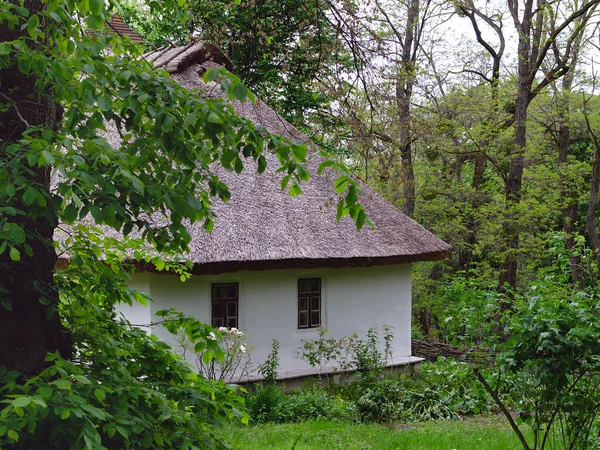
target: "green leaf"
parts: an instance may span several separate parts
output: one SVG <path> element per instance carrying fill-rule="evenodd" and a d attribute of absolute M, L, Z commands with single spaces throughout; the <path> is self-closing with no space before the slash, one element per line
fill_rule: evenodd
<path fill-rule="evenodd" d="M 303 144 L 292 144 L 291 149 L 292 147 L 292 153 L 296 159 L 296 160 L 304 162 L 305 161 L 307 156 L 308 150 L 307 146 Z"/>
<path fill-rule="evenodd" d="M 31 398 L 26 396 L 21 396 L 23 397 L 18 397 L 12 401 L 12 406 L 15 407 L 19 407 L 24 408 L 31 404 Z"/>
<path fill-rule="evenodd" d="M 335 184 L 334 182 L 334 187 L 337 193 L 340 194 L 345 191 L 345 187 L 346 185 L 349 181 L 347 176 L 342 175 L 336 179 Z"/>
<path fill-rule="evenodd" d="M 340 221 L 345 214 L 345 212 L 346 212 L 344 203 L 342 199 L 341 198 L 338 202 L 336 213 L 336 218 L 338 222 Z"/>
<path fill-rule="evenodd" d="M 55 159 L 53 155 L 49 152 L 45 150 L 42 152 L 43 158 L 43 160 L 48 164 L 53 164 L 55 163 Z M 38 164 L 43 164 L 40 159 L 40 162 L 39 160 Z"/>
<path fill-rule="evenodd" d="M 237 157 L 235 160 L 235 171 L 238 175 L 239 174 L 243 171 L 244 165 L 242 160 L 240 159 L 242 158 Z"/>
<path fill-rule="evenodd" d="M 52 384 L 58 387 L 59 389 L 64 390 L 71 390 L 72 384 L 69 380 L 65 379 L 59 379 L 54 381 L 50 384 Z"/>
<path fill-rule="evenodd" d="M 99 15 L 102 13 L 104 6 L 104 0 L 89 0 L 89 5 L 91 13 L 95 15 Z"/>
<path fill-rule="evenodd" d="M 203 81 L 206 83 L 212 82 L 218 78 L 219 74 L 217 70 L 213 68 L 209 68 L 204 74 L 203 77 Z"/>
<path fill-rule="evenodd" d="M 27 56 L 23 56 L 19 59 L 18 63 L 18 67 L 20 72 L 26 75 L 29 75 L 30 71 L 30 61 Z"/>
<path fill-rule="evenodd" d="M 130 438 L 129 437 L 129 433 L 126 428 L 123 427 L 119 425 L 117 425 L 116 428 L 119 433 L 120 434 L 126 439 Z"/>
<path fill-rule="evenodd" d="M 101 110 L 107 112 L 105 111 L 109 111 L 111 108 L 111 104 L 110 100 L 105 97 L 100 97 L 98 100 L 98 105 Z"/>
<path fill-rule="evenodd" d="M 100 16 L 93 15 L 89 15 L 86 20 L 87 24 L 92 30 L 99 31 L 103 29 L 104 27 L 104 21 L 102 17 Z"/>
<path fill-rule="evenodd" d="M 94 206 L 93 205 L 90 209 L 92 216 L 98 225 L 102 224 L 104 220 L 104 216 L 102 212 L 98 207 Z"/>
<path fill-rule="evenodd" d="M 63 219 L 68 223 L 73 223 L 76 219 L 77 221 L 77 214 L 79 213 L 79 209 L 74 205 L 70 202 L 65 209 L 64 213 L 63 214 Z"/>
<path fill-rule="evenodd" d="M 14 247 L 11 247 L 9 254 L 11 260 L 17 262 L 18 260 L 19 262 L 21 258 L 20 254 L 20 251 Z"/>
<path fill-rule="evenodd" d="M 37 195 L 37 191 L 32 187 L 28 186 L 25 191 L 22 197 L 23 201 L 26 205 L 32 205 L 35 200 Z"/>
<path fill-rule="evenodd" d="M 196 113 L 192 112 L 185 117 L 184 124 L 185 127 L 189 127 L 190 125 L 196 121 L 197 115 Z"/>
<path fill-rule="evenodd" d="M 44 387 L 39 388 L 37 392 L 42 398 L 50 398 L 52 395 L 54 391 L 51 387 L 47 386 L 42 386 Z"/>
<path fill-rule="evenodd" d="M 358 199 L 356 191 L 356 187 L 355 185 L 351 185 L 348 190 L 348 192 L 346 196 L 346 201 L 347 205 L 350 205 L 355 204 Z"/>
<path fill-rule="evenodd" d="M 96 388 L 94 392 L 95 397 L 101 402 L 103 402 L 106 396 L 106 392 L 104 389 L 100 388 Z"/>
<path fill-rule="evenodd" d="M 222 120 L 216 113 L 212 112 L 208 114 L 207 120 L 210 124 L 211 123 L 219 124 L 222 123 Z"/>
<path fill-rule="evenodd" d="M 168 114 L 167 114 L 163 122 L 162 123 L 161 128 L 163 132 L 168 133 L 172 131 L 173 129 L 174 121 L 172 116 Z"/>
<path fill-rule="evenodd" d="M 136 190 L 142 194 L 144 193 L 144 184 L 137 176 L 133 175 L 132 174 L 131 180 L 133 185 Z"/>
<path fill-rule="evenodd" d="M 293 182 L 289 190 L 289 195 L 292 197 L 296 197 L 302 193 L 302 189 L 301 188 L 297 182 Z"/>
<path fill-rule="evenodd" d="M 367 217 L 365 212 L 362 208 L 358 214 L 356 221 L 356 226 L 358 230 L 362 229 L 362 228 L 364 225 Z"/>
<path fill-rule="evenodd" d="M 324 170 L 328 167 L 332 166 L 336 164 L 334 161 L 330 160 L 324 160 L 319 166 L 317 170 L 317 174 L 320 175 L 321 175 Z"/>
<path fill-rule="evenodd" d="M 35 39 L 37 34 L 37 28 L 38 28 L 40 24 L 39 17 L 35 14 L 29 18 L 27 25 L 27 29 L 28 33 L 32 39 Z"/>
<path fill-rule="evenodd" d="M 7 436 L 11 439 L 15 441 L 18 441 L 19 437 L 18 432 L 12 429 L 8 431 Z"/>
<path fill-rule="evenodd" d="M 76 375 L 72 378 L 79 383 L 86 385 L 87 385 L 91 384 L 90 380 L 86 377 L 82 375 Z"/>
<path fill-rule="evenodd" d="M 233 94 L 236 99 L 243 102 L 246 101 L 247 97 L 248 97 L 247 93 L 248 89 L 246 87 L 243 83 L 237 83 L 233 88 Z"/>
<path fill-rule="evenodd" d="M 262 155 L 260 155 L 258 159 L 258 168 L 257 170 L 259 174 L 263 173 L 265 170 L 267 166 L 267 163 L 266 158 Z"/>
<path fill-rule="evenodd" d="M 0 55 L 5 55 L 10 54 L 12 50 L 12 46 L 10 42 L 4 42 L 0 43 Z"/>
<path fill-rule="evenodd" d="M 202 355 L 202 360 L 204 364 L 208 364 L 212 361 L 213 357 L 213 355 L 211 351 L 205 351 Z"/>

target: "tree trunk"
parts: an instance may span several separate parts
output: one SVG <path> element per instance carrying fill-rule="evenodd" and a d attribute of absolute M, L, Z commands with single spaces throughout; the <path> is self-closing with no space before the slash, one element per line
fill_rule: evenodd
<path fill-rule="evenodd" d="M 590 201 L 586 217 L 586 224 L 588 233 L 590 238 L 590 242 L 597 259 L 598 275 L 600 279 L 600 238 L 595 224 L 596 210 L 600 187 L 600 147 L 596 145 L 592 175 L 592 183 Z"/>
<path fill-rule="evenodd" d="M 518 54 L 518 82 L 515 118 L 515 136 L 511 151 L 510 170 L 505 180 L 505 189 L 506 211 L 503 227 L 506 246 L 506 253 L 504 266 L 499 278 L 499 288 L 504 290 L 505 284 L 514 289 L 517 281 L 517 269 L 519 245 L 519 229 L 517 209 L 521 199 L 522 180 L 524 165 L 524 154 L 527 143 L 526 132 L 528 109 L 532 94 L 531 75 L 532 69 L 530 60 L 531 56 L 531 43 L 530 38 L 533 0 L 527 0 L 524 6 L 523 21 L 517 28 L 519 33 Z"/>
<path fill-rule="evenodd" d="M 473 192 L 470 202 L 470 210 L 464 214 L 465 220 L 465 225 L 468 232 L 466 239 L 466 245 L 459 253 L 459 269 L 464 270 L 467 277 L 471 266 L 472 260 L 473 249 L 477 241 L 477 222 L 475 216 L 482 203 L 482 194 L 481 190 L 483 183 L 486 164 L 486 156 L 480 153 L 476 155 L 472 181 L 471 185 Z"/>
<path fill-rule="evenodd" d="M 565 77 L 563 85 L 563 90 L 564 98 L 559 99 L 560 105 L 559 110 L 560 120 L 557 140 L 558 148 L 558 166 L 560 181 L 561 196 L 564 203 L 561 211 L 562 215 L 563 230 L 566 236 L 566 245 L 569 255 L 572 283 L 574 289 L 583 289 L 584 285 L 583 274 L 580 257 L 574 254 L 573 250 L 575 245 L 574 234 L 578 208 L 577 198 L 577 194 L 570 184 L 565 175 L 565 166 L 567 162 L 570 139 L 570 132 L 568 124 L 570 105 L 569 95 L 573 77 L 572 72 Z"/>
<path fill-rule="evenodd" d="M 53 209 L 49 190 L 50 182 L 50 169 L 28 165 L 24 149 L 15 154 L 6 150 L 7 146 L 18 141 L 26 130 L 35 126 L 53 126 L 60 118 L 59 107 L 53 102 L 47 90 L 43 95 L 36 91 L 34 76 L 24 76 L 16 67 L 0 69 L 0 84 L 3 93 L 0 100 L 8 109 L 0 114 L 0 148 L 2 152 L 1 165 L 7 180 L 15 180 L 16 188 L 27 186 L 33 187 L 46 201 L 46 206 L 27 205 L 22 201 L 23 191 L 18 191 L 14 197 L 5 197 L 3 206 L 10 206 L 25 211 L 25 216 L 15 216 L 13 222 L 22 227 L 26 237 L 25 243 L 20 249 L 21 256 L 18 262 L 12 261 L 7 250 L 0 255 L 0 331 L 0 365 L 30 375 L 38 374 L 46 366 L 45 359 L 47 352 L 59 352 L 64 357 L 71 357 L 71 341 L 58 315 L 58 294 L 53 278 L 56 256 L 53 246 L 53 235 L 57 222 L 56 213 Z M 14 40 L 22 34 L 19 27 L 12 29 L 3 26 L 0 30 L 0 42 Z M 44 4 L 39 0 L 27 0 L 23 6 L 33 14 L 42 10 Z M 25 250 L 26 245 L 30 245 L 31 253 Z"/>
<path fill-rule="evenodd" d="M 419 10 L 419 0 L 411 0 L 409 5 L 406 26 L 406 32 L 403 47 L 399 78 L 396 85 L 396 99 L 399 117 L 400 152 L 402 168 L 403 195 L 404 201 L 403 212 L 410 217 L 413 217 L 415 206 L 415 180 L 413 166 L 411 126 L 411 106 L 412 92 L 416 74 L 415 62 L 416 54 L 413 50 L 416 28 L 418 24 Z"/>

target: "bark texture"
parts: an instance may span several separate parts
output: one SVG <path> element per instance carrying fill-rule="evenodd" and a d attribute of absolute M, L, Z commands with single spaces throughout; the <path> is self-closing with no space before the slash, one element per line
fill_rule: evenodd
<path fill-rule="evenodd" d="M 19 192 L 12 200 L 4 199 L 14 207 L 25 211 L 25 216 L 16 216 L 14 221 L 24 228 L 27 243 L 31 248 L 30 255 L 22 249 L 20 262 L 11 261 L 7 250 L 0 257 L 0 295 L 5 306 L 0 306 L 0 365 L 32 376 L 44 369 L 46 353 L 59 351 L 63 357 L 71 357 L 71 340 L 58 315 L 58 294 L 53 279 L 56 256 L 53 246 L 53 233 L 58 221 L 49 199 L 50 169 L 27 165 L 25 154 L 6 151 L 9 145 L 18 141 L 26 130 L 39 125 L 52 126 L 60 119 L 60 109 L 48 94 L 48 90 L 42 95 L 35 90 L 36 77 L 23 75 L 16 66 L 0 70 L 0 101 L 9 108 L 0 114 L 0 129 L 1 169 L 8 180 L 14 179 L 34 188 L 48 200 L 46 207 L 26 205 L 20 199 L 23 192 Z M 18 26 L 11 30 L 3 26 L 0 30 L 0 42 L 17 39 L 22 32 Z M 44 4 L 38 0 L 28 0 L 23 4 L 32 14 L 42 10 Z"/>

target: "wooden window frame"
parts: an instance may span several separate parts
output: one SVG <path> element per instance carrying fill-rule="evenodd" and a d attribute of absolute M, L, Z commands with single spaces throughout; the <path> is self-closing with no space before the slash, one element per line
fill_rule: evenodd
<path fill-rule="evenodd" d="M 235 282 L 224 283 L 211 283 L 211 325 L 214 328 L 224 327 L 231 328 L 239 328 L 239 283 Z M 235 286 L 235 296 L 228 295 L 222 296 L 216 296 L 217 291 L 221 288 L 231 288 Z M 218 317 L 215 316 L 217 304 L 222 306 L 223 313 Z M 231 304 L 235 304 L 235 311 L 233 315 L 229 314 Z"/>
<path fill-rule="evenodd" d="M 311 278 L 302 278 L 298 279 L 298 329 L 304 329 L 317 328 L 322 325 L 322 282 L 321 278 L 313 277 Z M 303 287 L 307 282 L 308 284 L 308 290 Z M 312 320 L 317 314 L 318 320 Z M 315 286 L 319 286 L 316 290 Z M 306 318 L 302 318 L 304 314 Z M 313 283 L 319 283 L 316 285 Z"/>

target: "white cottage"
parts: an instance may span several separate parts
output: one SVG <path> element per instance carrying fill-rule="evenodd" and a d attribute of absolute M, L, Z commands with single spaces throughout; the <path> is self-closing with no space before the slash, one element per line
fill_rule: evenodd
<path fill-rule="evenodd" d="M 214 204 L 216 216 L 214 230 L 207 234 L 199 223 L 188 227 L 192 237 L 190 257 L 194 264 L 191 279 L 182 283 L 178 277 L 145 271 L 134 277 L 134 287 L 150 295 L 155 301 L 146 307 L 139 305 L 122 310 L 131 323 L 144 324 L 157 322 L 156 311 L 173 307 L 214 326 L 236 327 L 246 331 L 249 343 L 256 346 L 251 357 L 255 364 L 263 362 L 270 351 L 272 338 L 280 342 L 280 378 L 290 378 L 311 373 L 310 367 L 295 356 L 302 340 L 318 337 L 318 327 L 324 327 L 335 337 L 354 334 L 365 335 L 370 327 L 380 331 L 384 324 L 392 324 L 394 334 L 392 364 L 406 364 L 419 359 L 411 357 L 411 264 L 416 261 L 437 260 L 447 257 L 450 246 L 419 225 L 365 186 L 361 201 L 376 228 L 357 231 L 354 222 L 347 218 L 338 223 L 336 219 L 336 195 L 333 188 L 335 175 L 326 171 L 320 176 L 316 175 L 317 157 L 308 164 L 313 176 L 303 187 L 303 194 L 294 199 L 280 190 L 281 174 L 275 173 L 276 164 L 270 164 L 263 174 L 257 175 L 255 168 L 249 166 L 239 175 L 220 169 L 219 174 L 232 192 L 229 202 Z M 144 55 L 147 60 L 170 73 L 175 80 L 186 88 L 201 88 L 208 97 L 221 96 L 219 87 L 202 84 L 202 74 L 210 67 L 224 66 L 232 70 L 230 61 L 214 46 L 199 42 L 179 48 L 169 48 Z M 278 134 L 308 143 L 307 138 L 259 100 L 255 104 L 234 102 L 236 112 Z M 149 330 L 167 342 L 174 339 L 160 326 Z"/>

